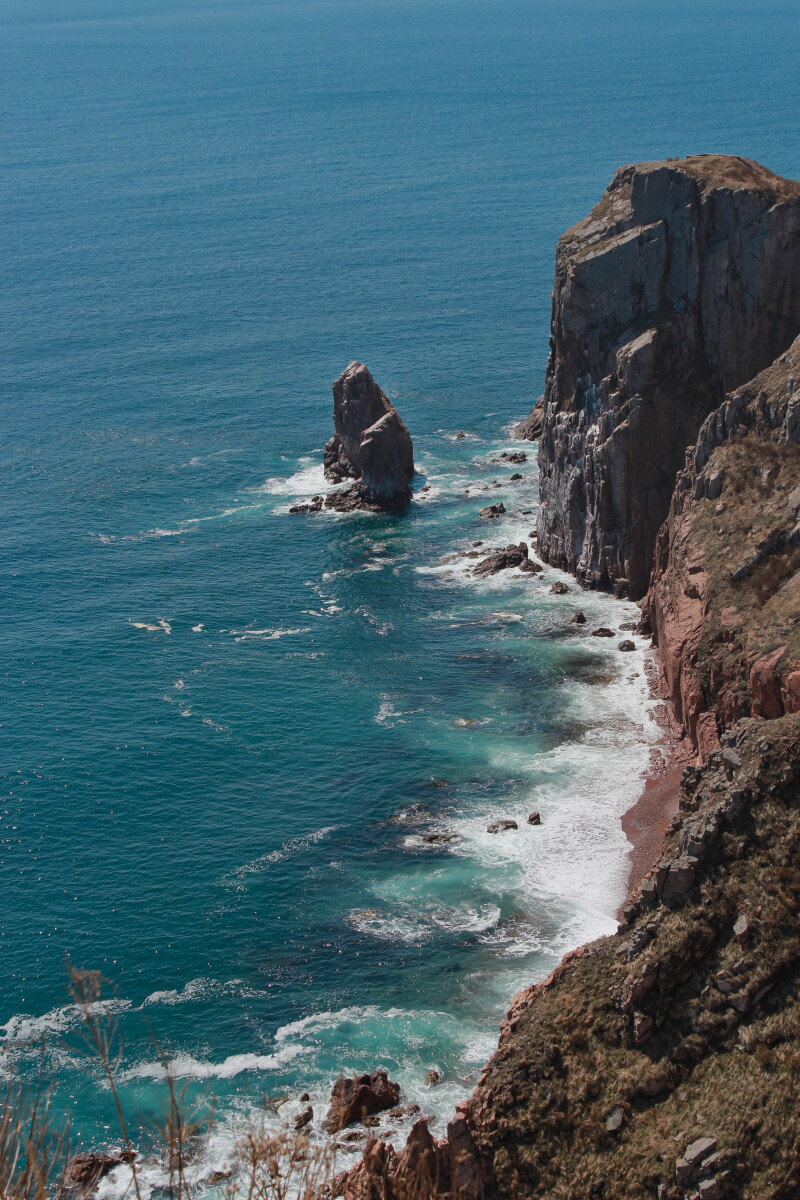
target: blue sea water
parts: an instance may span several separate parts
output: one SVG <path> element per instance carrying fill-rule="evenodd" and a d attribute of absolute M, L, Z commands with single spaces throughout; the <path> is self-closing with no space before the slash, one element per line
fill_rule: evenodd
<path fill-rule="evenodd" d="M 511 447 L 510 428 L 542 391 L 555 239 L 593 204 L 620 163 L 707 150 L 746 154 L 787 175 L 800 175 L 800 10 L 792 3 L 561 0 L 5 0 L 0 10 L 2 182 L 2 587 L 0 1070 L 31 1068 L 42 1035 L 75 1139 L 114 1140 L 110 1096 L 69 1042 L 77 1022 L 66 996 L 65 957 L 113 979 L 124 1045 L 122 1099 L 137 1131 L 157 1109 L 162 1072 L 147 1026 L 165 1043 L 178 1076 L 217 1095 L 218 1127 L 194 1167 L 201 1176 L 229 1161 L 233 1141 L 263 1094 L 288 1093 L 283 1121 L 308 1089 L 319 1125 L 336 1074 L 384 1066 L 441 1129 L 496 1043 L 497 1023 L 515 989 L 541 977 L 572 945 L 613 928 L 628 869 L 619 816 L 635 799 L 657 735 L 645 677 L 645 642 L 628 656 L 568 624 L 578 606 L 592 626 L 629 621 L 636 609 L 600 595 L 549 593 L 558 573 L 472 578 L 472 543 L 504 544 L 533 530 L 538 499 L 533 451 L 518 484 L 498 455 Z M 403 516 L 290 516 L 289 504 L 322 490 L 321 447 L 331 431 L 331 382 L 353 357 L 367 363 L 412 430 L 421 491 Z M 509 514 L 488 529 L 477 510 L 499 498 Z M 486 833 L 497 817 L 515 817 L 517 833 Z M 382 1119 L 400 1140 L 409 1120 Z M 147 1187 L 158 1188 L 159 1164 L 148 1163 Z"/>

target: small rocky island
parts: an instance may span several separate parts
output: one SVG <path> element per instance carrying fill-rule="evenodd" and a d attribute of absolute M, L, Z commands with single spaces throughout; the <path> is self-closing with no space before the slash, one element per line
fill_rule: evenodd
<path fill-rule="evenodd" d="M 408 430 L 394 407 L 363 364 L 355 361 L 350 363 L 333 385 L 334 408 L 333 413 L 335 431 L 324 450 L 325 478 L 332 483 L 340 483 L 347 479 L 354 481 L 351 485 L 328 496 L 324 505 L 340 511 L 365 510 L 397 511 L 408 505 L 412 494 L 410 481 L 414 474 L 413 445 Z"/>

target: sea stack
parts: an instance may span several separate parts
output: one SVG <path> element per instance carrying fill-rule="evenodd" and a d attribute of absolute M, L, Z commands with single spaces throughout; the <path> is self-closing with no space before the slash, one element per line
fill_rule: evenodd
<path fill-rule="evenodd" d="M 753 161 L 734 156 L 699 155 L 620 168 L 592 213 L 562 236 L 558 243 L 539 455 L 541 505 L 538 523 L 538 550 L 543 559 L 578 576 L 586 586 L 610 588 L 637 599 L 646 592 L 658 529 L 668 514 L 676 476 L 707 415 L 721 404 L 726 394 L 754 377 L 788 347 L 800 329 L 800 184 L 781 178 Z"/>
<path fill-rule="evenodd" d="M 325 506 L 345 511 L 357 509 L 395 511 L 403 508 L 409 503 L 412 493 L 410 482 L 414 473 L 413 446 L 408 430 L 394 407 L 374 380 L 367 367 L 358 362 L 351 362 L 333 385 L 333 416 L 335 432 L 324 449 L 324 471 L 329 482 L 339 483 L 349 478 L 354 480 L 353 484 L 327 497 Z"/>

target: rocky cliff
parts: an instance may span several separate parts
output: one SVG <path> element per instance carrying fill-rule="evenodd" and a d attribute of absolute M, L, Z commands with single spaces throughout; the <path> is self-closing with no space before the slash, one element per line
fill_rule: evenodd
<path fill-rule="evenodd" d="M 771 363 L 800 331 L 800 184 L 782 179 L 754 162 L 736 157 L 703 155 L 621 168 L 590 215 L 563 235 L 558 244 L 539 457 L 541 502 L 538 531 L 540 555 L 574 573 L 588 586 L 611 587 L 637 597 L 646 591 L 658 529 L 667 515 L 677 473 L 706 416 L 722 402 L 724 396 Z"/>
<path fill-rule="evenodd" d="M 357 480 L 354 484 L 328 497 L 327 506 L 336 508 L 399 509 L 408 504 L 411 498 L 410 481 L 414 473 L 412 441 L 407 429 L 396 410 L 363 364 L 352 361 L 333 385 L 334 410 L 333 414 L 335 433 L 324 449 L 325 478 L 338 484 L 348 477 Z"/>
<path fill-rule="evenodd" d="M 650 589 L 643 605 L 643 623 L 658 645 L 673 704 L 703 758 L 719 744 L 719 733 L 750 713 L 769 718 L 800 710 L 800 337 L 776 362 L 746 385 L 732 392 L 702 425 L 696 444 L 687 450 L 684 468 L 678 475 L 667 521 L 659 532 Z"/>
<path fill-rule="evenodd" d="M 796 1118 L 796 1082 L 800 1059 L 800 716 L 771 720 L 743 719 L 702 769 L 687 768 L 682 779 L 680 809 L 667 836 L 661 861 L 627 910 L 619 933 L 571 952 L 544 982 L 523 990 L 512 1000 L 496 1051 L 486 1064 L 474 1094 L 437 1141 L 420 1120 L 401 1155 L 382 1142 L 369 1143 L 361 1165 L 336 1181 L 333 1193 L 357 1200 L 429 1200 L 434 1196 L 546 1200 L 723 1200 L 795 1200 L 800 1194 L 800 1133 Z"/>

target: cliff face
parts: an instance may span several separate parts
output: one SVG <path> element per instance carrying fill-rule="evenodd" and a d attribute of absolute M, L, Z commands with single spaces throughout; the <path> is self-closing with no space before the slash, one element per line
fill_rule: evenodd
<path fill-rule="evenodd" d="M 658 645 L 673 703 L 703 758 L 719 744 L 718 733 L 749 713 L 771 718 L 800 710 L 800 409 L 800 337 L 776 362 L 749 383 L 730 394 L 722 406 L 706 419 L 678 477 L 667 520 L 659 532 L 650 589 L 643 605 L 643 621 Z"/>
<path fill-rule="evenodd" d="M 541 504 L 538 531 L 540 555 L 592 586 L 610 586 L 638 597 L 646 591 L 657 533 L 667 514 L 676 474 L 705 417 L 722 402 L 725 395 L 772 362 L 800 331 L 800 184 L 782 179 L 749 160 L 722 156 L 698 156 L 621 168 L 592 213 L 561 237 L 557 247 L 550 344 L 539 455 Z"/>

